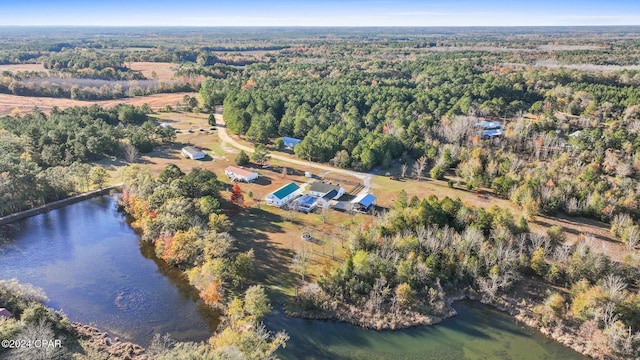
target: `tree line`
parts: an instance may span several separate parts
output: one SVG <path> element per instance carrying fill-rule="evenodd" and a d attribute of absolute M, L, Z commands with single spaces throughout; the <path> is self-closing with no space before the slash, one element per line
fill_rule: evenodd
<path fill-rule="evenodd" d="M 591 249 L 591 235 L 586 235 L 575 247 L 565 244 L 561 227 L 550 227 L 546 234 L 529 234 L 527 222 L 523 219 L 516 221 L 506 209 L 495 207 L 487 209 L 466 207 L 460 201 L 447 198 L 408 199 L 405 192 L 401 191 L 392 209 L 378 216 L 370 226 L 363 226 L 343 235 L 349 246 L 346 258 L 312 284 L 305 286 L 296 299 L 297 304 L 305 309 L 324 313 L 341 314 L 340 318 L 367 326 L 383 323 L 391 328 L 421 315 L 442 316 L 448 313 L 448 298 L 463 294 L 494 303 L 501 298 L 521 303 L 523 294 L 517 290 L 531 281 L 545 283 L 545 290 L 526 300 L 533 306 L 518 308 L 542 327 L 564 329 L 569 328 L 579 336 L 589 339 L 589 346 L 615 358 L 635 358 L 640 348 L 639 298 L 636 283 L 638 268 L 630 264 L 615 262 Z"/>
<path fill-rule="evenodd" d="M 89 163 L 111 156 L 124 158 L 128 161 L 134 161 L 138 153 L 151 151 L 154 146 L 174 141 L 175 137 L 175 130 L 169 127 L 165 128 L 158 126 L 157 122 L 148 118 L 148 107 L 136 107 L 129 105 L 120 105 L 110 109 L 104 109 L 98 106 L 86 107 L 76 107 L 63 110 L 54 108 L 48 115 L 37 109 L 24 115 L 0 117 L 0 190 L 0 216 L 42 205 L 96 187 L 103 187 L 108 180 L 108 175 L 102 167 L 89 165 Z"/>
<path fill-rule="evenodd" d="M 283 331 L 272 336 L 259 321 L 271 311 L 268 299 L 262 286 L 248 286 L 254 266 L 254 251 L 240 252 L 234 249 L 236 240 L 228 233 L 232 226 L 231 221 L 220 211 L 223 200 L 220 195 L 223 184 L 212 171 L 194 167 L 189 174 L 184 174 L 178 166 L 171 164 L 165 167 L 157 177 L 153 177 L 148 170 L 137 166 L 127 168 L 125 172 L 125 186 L 119 200 L 120 208 L 133 219 L 131 225 L 141 231 L 142 239 L 154 244 L 156 255 L 168 264 L 184 271 L 189 281 L 198 291 L 203 302 L 209 306 L 222 309 L 225 315 L 224 325 L 210 340 L 208 344 L 179 344 L 158 351 L 161 359 L 169 359 L 178 354 L 184 357 L 184 352 L 199 354 L 197 358 L 216 359 L 235 350 L 252 359 L 271 359 L 275 351 L 287 341 L 288 337 Z M 240 296 L 244 288 L 244 295 Z"/>

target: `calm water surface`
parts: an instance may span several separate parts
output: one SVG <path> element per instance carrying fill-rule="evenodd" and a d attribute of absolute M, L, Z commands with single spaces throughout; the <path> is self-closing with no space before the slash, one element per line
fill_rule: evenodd
<path fill-rule="evenodd" d="M 400 331 L 368 331 L 343 323 L 287 318 L 279 314 L 270 316 L 265 323 L 272 329 L 286 329 L 291 338 L 286 347 L 278 354 L 284 359 L 359 359 L 381 360 L 430 359 L 448 360 L 475 359 L 550 360 L 555 359 L 570 360 L 587 358 L 527 327 L 519 324 L 511 317 L 480 303 L 468 301 L 454 303 L 458 315 L 448 319 L 435 326 L 410 328 Z"/>
<path fill-rule="evenodd" d="M 0 229 L 0 279 L 16 278 L 43 288 L 50 299 L 49 305 L 66 313 L 71 320 L 91 324 L 122 338 L 146 346 L 154 333 L 169 333 L 178 340 L 202 340 L 208 338 L 217 324 L 217 314 L 203 306 L 196 293 L 179 271 L 167 267 L 153 256 L 153 248 L 141 243 L 122 215 L 115 210 L 115 201 L 110 197 L 104 196 L 72 205 L 24 220 Z M 585 359 L 578 354 L 526 327 L 519 325 L 510 317 L 481 304 L 470 302 L 460 302 L 455 305 L 459 315 L 433 327 L 419 327 L 401 331 L 368 331 L 346 324 L 290 318 L 277 311 L 265 320 L 267 327 L 272 330 L 285 329 L 291 336 L 286 348 L 278 354 L 285 359 L 466 359 Z"/>
<path fill-rule="evenodd" d="M 218 316 L 199 301 L 196 293 L 179 271 L 167 267 L 155 258 L 153 248 L 145 244 L 141 245 L 138 237 L 121 214 L 117 212 L 114 199 L 104 196 L 85 201 L 17 222 L 0 229 L 0 238 L 4 239 L 0 245 L 0 279 L 16 278 L 44 289 L 50 300 L 49 306 L 63 311 L 71 320 L 93 325 L 116 336 L 146 346 L 154 333 L 170 333 L 174 339 L 193 340 L 203 340 L 209 337 L 216 326 Z"/>

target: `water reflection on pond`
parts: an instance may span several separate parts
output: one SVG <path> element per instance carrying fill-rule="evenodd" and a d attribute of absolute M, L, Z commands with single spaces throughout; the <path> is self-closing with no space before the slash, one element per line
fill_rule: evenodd
<path fill-rule="evenodd" d="M 138 237 L 120 214 L 116 212 L 114 198 L 104 196 L 65 207 L 0 228 L 0 279 L 16 278 L 43 288 L 51 300 L 48 305 L 64 311 L 72 320 L 94 325 L 117 336 L 146 346 L 154 333 L 169 333 L 177 340 L 203 340 L 209 337 L 217 325 L 218 315 L 200 302 L 195 291 L 180 272 L 157 260 L 152 246 L 140 243 Z M 279 355 L 285 359 L 560 359 L 568 360 L 585 358 L 571 350 L 516 322 L 511 317 L 478 303 L 460 302 L 456 304 L 459 315 L 436 326 L 418 327 L 400 331 L 370 331 L 340 323 L 288 318 L 277 310 L 264 321 L 271 331 L 286 330 L 292 337 Z"/>
<path fill-rule="evenodd" d="M 44 289 L 50 299 L 49 306 L 63 310 L 71 320 L 94 325 L 123 339 L 134 341 L 146 346 L 154 333 L 170 333 L 175 339 L 194 340 L 203 340 L 209 337 L 217 325 L 218 315 L 199 301 L 197 293 L 178 270 L 169 267 L 155 258 L 153 246 L 145 243 L 141 245 L 138 237 L 127 223 L 122 215 L 116 211 L 114 198 L 104 196 L 78 203 L 5 226 L 0 231 L 0 237 L 5 239 L 0 246 L 0 277 L 5 279 L 16 278 Z"/>

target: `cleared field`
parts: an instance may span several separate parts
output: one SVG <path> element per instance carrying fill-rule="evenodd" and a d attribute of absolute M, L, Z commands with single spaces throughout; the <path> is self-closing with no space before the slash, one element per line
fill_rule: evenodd
<path fill-rule="evenodd" d="M 9 65 L 0 65 L 0 72 L 7 71 L 15 72 L 22 71 L 43 71 L 48 72 L 48 70 L 44 68 L 45 67 L 41 64 L 13 64 Z"/>
<path fill-rule="evenodd" d="M 242 252 L 254 248 L 256 259 L 256 280 L 268 286 L 275 301 L 285 301 L 284 295 L 293 295 L 301 280 L 301 276 L 292 265 L 292 260 L 297 251 L 305 251 L 309 258 L 308 272 L 305 277 L 307 281 L 326 271 L 331 264 L 344 256 L 350 227 L 372 220 L 370 216 L 357 214 L 351 219 L 349 214 L 333 210 L 329 211 L 323 223 L 322 216 L 316 213 L 303 214 L 265 205 L 262 201 L 267 194 L 292 181 L 301 186 L 313 180 L 304 176 L 307 166 L 288 164 L 281 160 L 268 161 L 272 167 L 264 170 L 261 166 L 248 167 L 261 175 L 255 183 L 238 183 L 244 194 L 244 205 L 240 207 L 225 201 L 224 210 L 234 224 L 232 233 L 238 240 L 237 246 Z M 174 144 L 160 148 L 139 158 L 137 164 L 147 167 L 156 175 L 168 164 L 176 164 L 186 173 L 196 166 L 214 171 L 226 185 L 222 195 L 224 199 L 230 200 L 230 190 L 233 184 L 224 174 L 224 168 L 233 164 L 238 150 L 222 142 L 215 130 L 209 130 L 206 114 L 163 113 L 154 115 L 159 121 L 168 123 L 180 131 Z M 179 150 L 187 144 L 195 145 L 210 155 L 201 161 L 185 159 Z M 106 161 L 98 162 L 112 174 L 114 183 L 121 181 L 121 171 L 126 164 L 118 160 Z M 345 175 L 328 172 L 326 176 L 332 176 L 354 182 L 359 180 Z M 311 232 L 312 240 L 302 240 L 302 232 Z M 288 174 L 284 177 L 281 169 L 285 166 Z M 321 173 L 319 169 L 313 169 L 315 174 Z"/>
<path fill-rule="evenodd" d="M 140 106 L 146 103 L 153 109 L 157 109 L 167 105 L 174 106 L 182 101 L 183 95 L 197 96 L 197 93 L 191 92 L 183 92 L 179 93 L 157 94 L 130 98 L 126 98 L 111 100 L 87 101 L 83 101 L 60 98 L 27 97 L 5 94 L 0 94 L 0 115 L 7 115 L 17 108 L 23 111 L 29 111 L 34 107 L 38 107 L 45 111 L 56 106 L 62 109 L 75 106 L 88 106 L 95 104 L 105 107 L 111 107 L 120 104 L 128 104 Z"/>
<path fill-rule="evenodd" d="M 174 79 L 174 67 L 177 67 L 177 65 L 172 63 L 156 62 L 132 62 L 126 64 L 129 68 L 136 71 L 140 71 L 148 79 L 154 79 L 153 73 L 155 72 L 156 77 L 154 78 L 160 81 L 168 81 Z"/>
<path fill-rule="evenodd" d="M 126 66 L 133 70 L 142 72 L 145 77 L 149 79 L 154 79 L 152 73 L 155 72 L 157 81 L 168 81 L 174 79 L 174 69 L 177 65 L 172 63 L 160 62 L 131 62 L 126 64 Z M 0 72 L 5 71 L 17 72 L 20 71 L 39 71 L 48 72 L 42 64 L 11 64 L 9 65 L 0 65 Z"/>

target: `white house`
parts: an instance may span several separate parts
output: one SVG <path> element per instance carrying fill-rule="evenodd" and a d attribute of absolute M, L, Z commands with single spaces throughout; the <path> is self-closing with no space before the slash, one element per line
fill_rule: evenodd
<path fill-rule="evenodd" d="M 338 199 L 345 193 L 345 189 L 339 185 L 322 182 L 318 181 L 311 184 L 309 194 L 316 197 L 321 198 L 327 198 L 330 200 Z"/>
<path fill-rule="evenodd" d="M 225 169 L 225 173 L 228 178 L 233 181 L 251 182 L 255 180 L 259 177 L 259 174 L 239 167 L 230 166 Z"/>
<path fill-rule="evenodd" d="M 189 158 L 193 160 L 203 159 L 206 155 L 203 151 L 193 146 L 185 146 L 187 147 L 182 148 L 182 153 L 185 158 Z"/>
<path fill-rule="evenodd" d="M 270 205 L 280 207 L 288 203 L 301 194 L 302 191 L 298 185 L 292 182 L 288 184 L 269 194 L 265 198 L 266 205 Z"/>

